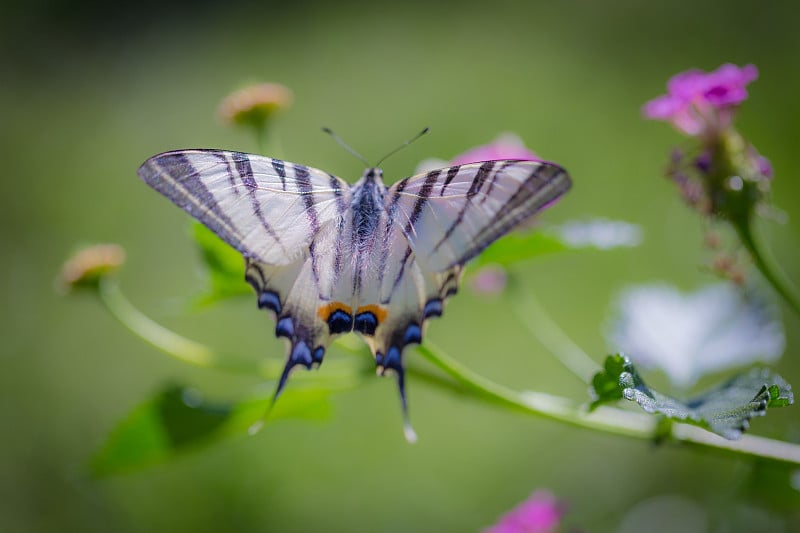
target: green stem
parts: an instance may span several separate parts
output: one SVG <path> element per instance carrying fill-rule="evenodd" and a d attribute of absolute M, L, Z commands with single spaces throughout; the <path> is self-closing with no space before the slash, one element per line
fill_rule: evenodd
<path fill-rule="evenodd" d="M 125 327 L 146 342 L 168 355 L 182 362 L 203 368 L 261 377 L 270 380 L 275 380 L 282 374 L 285 362 L 272 358 L 256 362 L 243 359 L 235 355 L 217 352 L 209 347 L 186 338 L 162 326 L 137 309 L 125 296 L 114 279 L 106 277 L 99 282 L 99 296 L 101 301 L 115 318 Z M 331 362 L 326 365 L 327 371 L 324 378 L 318 373 L 300 373 L 296 378 L 312 380 L 325 380 L 332 377 L 337 379 L 344 375 L 360 373 L 367 368 L 361 364 L 366 359 Z M 341 339 L 336 343 L 347 352 L 363 358 L 364 352 L 362 348 L 346 339 Z"/>
<path fill-rule="evenodd" d="M 271 157 L 281 159 L 283 158 L 283 153 L 282 144 L 278 135 L 274 132 L 274 128 L 269 129 L 266 124 L 254 127 L 254 134 L 259 155 L 268 155 Z"/>
<path fill-rule="evenodd" d="M 254 127 L 254 132 L 257 149 L 260 155 L 266 155 L 266 134 L 267 134 L 265 125 L 258 125 Z"/>
<path fill-rule="evenodd" d="M 652 440 L 657 429 L 657 418 L 649 415 L 603 406 L 591 412 L 570 399 L 537 392 L 519 392 L 509 389 L 473 372 L 439 350 L 427 343 L 417 347 L 417 351 L 475 396 L 494 403 L 498 403 L 522 412 L 547 418 L 578 427 L 639 439 Z M 182 362 L 205 368 L 257 375 L 271 379 L 280 374 L 282 363 L 273 359 L 260 364 L 217 353 L 205 346 L 168 330 L 145 315 L 129 302 L 113 279 L 104 277 L 99 284 L 99 297 L 115 318 L 139 337 L 169 355 Z M 675 423 L 671 434 L 672 440 L 709 449 L 721 450 L 740 456 L 751 456 L 800 465 L 800 446 L 784 442 L 748 435 L 737 441 L 728 441 L 697 427 Z M 440 386 L 450 386 L 445 382 L 422 371 L 414 371 L 430 383 Z M 341 346 L 348 351 L 362 353 L 359 349 L 344 342 Z"/>
<path fill-rule="evenodd" d="M 118 321 L 143 340 L 170 356 L 182 362 L 205 368 L 238 372 L 272 378 L 280 373 L 280 368 L 276 365 L 252 362 L 214 352 L 211 348 L 181 336 L 165 328 L 134 307 L 121 291 L 118 284 L 114 279 L 106 277 L 99 282 L 99 296 L 101 301 Z"/>
<path fill-rule="evenodd" d="M 551 419 L 577 427 L 596 430 L 623 436 L 653 441 L 659 419 L 650 415 L 602 406 L 591 412 L 572 400 L 539 392 L 519 392 L 509 389 L 473 372 L 426 342 L 426 345 L 417 346 L 417 351 L 432 363 L 481 398 L 500 403 L 526 413 Z M 671 441 L 700 448 L 726 452 L 739 456 L 748 456 L 756 458 L 765 458 L 800 466 L 800 445 L 745 434 L 740 440 L 730 441 L 695 426 L 674 422 L 669 436 Z"/>
<path fill-rule="evenodd" d="M 750 254 L 757 268 L 765 278 L 792 309 L 796 313 L 800 316 L 800 300 L 785 280 L 783 276 L 779 274 L 776 268 L 770 265 L 761 249 L 756 242 L 752 229 L 752 222 L 748 219 L 742 222 L 734 222 L 733 225 L 742 243 Z"/>
<path fill-rule="evenodd" d="M 511 305 L 513 311 L 521 325 L 565 367 L 573 374 L 586 384 L 590 383 L 594 374 L 601 370 L 600 366 L 567 335 L 547 313 L 535 297 L 523 289 L 512 290 Z"/>

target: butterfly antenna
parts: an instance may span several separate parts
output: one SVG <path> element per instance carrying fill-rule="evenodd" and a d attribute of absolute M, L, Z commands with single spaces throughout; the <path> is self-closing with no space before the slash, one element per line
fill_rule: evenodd
<path fill-rule="evenodd" d="M 329 128 L 323 126 L 322 131 L 332 136 L 335 141 L 347 151 L 354 156 L 364 163 L 366 167 L 372 167 L 363 156 L 362 156 L 348 145 L 337 135 Z"/>
<path fill-rule="evenodd" d="M 425 127 L 424 129 L 412 138 L 406 141 L 396 148 L 381 158 L 375 166 L 379 167 L 383 161 L 384 161 L 388 158 L 412 143 L 430 131 L 430 127 Z"/>

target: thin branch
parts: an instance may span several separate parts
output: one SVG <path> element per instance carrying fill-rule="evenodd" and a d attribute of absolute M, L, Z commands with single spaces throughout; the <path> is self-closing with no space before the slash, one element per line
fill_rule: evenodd
<path fill-rule="evenodd" d="M 217 353 L 210 348 L 173 332 L 159 324 L 133 306 L 121 291 L 117 282 L 112 278 L 107 277 L 100 280 L 98 292 L 101 301 L 116 319 L 127 328 L 146 342 L 168 355 L 182 362 L 205 368 L 226 371 L 233 371 L 272 378 L 281 371 L 279 367 L 272 368 L 274 361 L 259 363 L 243 360 L 234 356 Z"/>
<path fill-rule="evenodd" d="M 503 403 L 522 411 L 579 427 L 601 431 L 618 435 L 648 440 L 655 439 L 658 418 L 649 415 L 608 407 L 602 407 L 590 412 L 572 400 L 537 392 L 515 392 L 471 371 L 427 342 L 426 345 L 417 347 L 417 351 L 435 365 L 479 396 Z M 695 426 L 674 422 L 669 436 L 671 441 L 712 450 L 728 452 L 736 455 L 770 459 L 800 466 L 800 445 L 745 434 L 740 440 L 730 441 Z"/>
<path fill-rule="evenodd" d="M 519 322 L 537 341 L 574 375 L 587 384 L 591 382 L 592 376 L 602 368 L 567 335 L 549 315 L 534 296 L 524 289 L 516 285 L 510 295 L 511 308 Z"/>
<path fill-rule="evenodd" d="M 574 400 L 539 392 L 517 392 L 496 383 L 472 371 L 427 342 L 415 348 L 418 352 L 452 378 L 468 392 L 483 400 L 502 405 L 524 413 L 543 417 L 578 427 L 629 437 L 652 440 L 656 434 L 658 419 L 650 415 L 604 406 L 590 412 Z M 282 365 L 279 361 L 269 360 L 259 364 L 215 352 L 206 346 L 181 336 L 165 328 L 145 315 L 130 303 L 112 278 L 104 278 L 99 285 L 99 296 L 112 315 L 136 335 L 165 353 L 185 363 L 210 369 L 241 372 L 273 379 L 280 373 Z M 737 456 L 749 456 L 800 465 L 800 446 L 789 443 L 748 435 L 737 441 L 729 441 L 695 426 L 677 423 L 672 425 L 671 440 L 716 451 L 728 452 Z M 431 384 L 451 389 L 453 385 L 424 371 L 414 371 Z M 345 341 L 340 346 L 353 353 L 363 352 Z"/>
<path fill-rule="evenodd" d="M 748 220 L 738 223 L 732 223 L 743 245 L 748 251 L 753 260 L 755 265 L 764 277 L 776 291 L 792 309 L 796 314 L 800 315 L 800 300 L 785 278 L 771 262 L 767 258 L 764 251 L 757 243 L 752 230 L 752 222 Z"/>

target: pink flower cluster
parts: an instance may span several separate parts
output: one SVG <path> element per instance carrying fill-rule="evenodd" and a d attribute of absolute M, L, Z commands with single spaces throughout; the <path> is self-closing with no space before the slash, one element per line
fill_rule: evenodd
<path fill-rule="evenodd" d="M 461 165 L 476 162 L 508 159 L 541 161 L 538 155 L 528 149 L 517 135 L 507 133 L 499 136 L 492 142 L 488 144 L 479 146 L 457 156 L 451 161 L 451 165 Z"/>
<path fill-rule="evenodd" d="M 643 114 L 648 118 L 668 121 L 681 131 L 692 136 L 708 136 L 730 127 L 735 110 L 748 96 L 746 85 L 758 78 L 758 70 L 752 63 L 741 67 L 731 64 L 724 64 L 712 72 L 706 72 L 695 69 L 680 73 L 672 77 L 667 84 L 668 93 L 646 103 L 643 108 Z"/>
<path fill-rule="evenodd" d="M 486 533 L 553 533 L 559 525 L 564 513 L 563 505 L 557 500 L 553 494 L 547 491 L 540 490 L 535 492 L 525 501 L 501 517 L 497 523 L 483 532 Z"/>
<path fill-rule="evenodd" d="M 499 136 L 491 143 L 473 148 L 455 157 L 449 164 L 454 165 L 462 165 L 476 162 L 509 159 L 537 161 L 541 161 L 538 155 L 527 148 L 519 137 L 511 133 L 507 133 Z M 472 281 L 472 287 L 476 292 L 488 295 L 494 295 L 502 293 L 507 284 L 507 275 L 505 270 L 498 266 L 487 266 L 477 272 Z"/>

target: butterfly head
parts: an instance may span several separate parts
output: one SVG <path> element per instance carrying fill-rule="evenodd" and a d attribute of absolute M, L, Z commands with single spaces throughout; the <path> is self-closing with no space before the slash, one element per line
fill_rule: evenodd
<path fill-rule="evenodd" d="M 366 182 L 376 182 L 382 183 L 383 177 L 383 172 L 381 168 L 375 167 L 370 167 L 372 168 L 367 168 L 362 176 L 362 180 Z"/>

